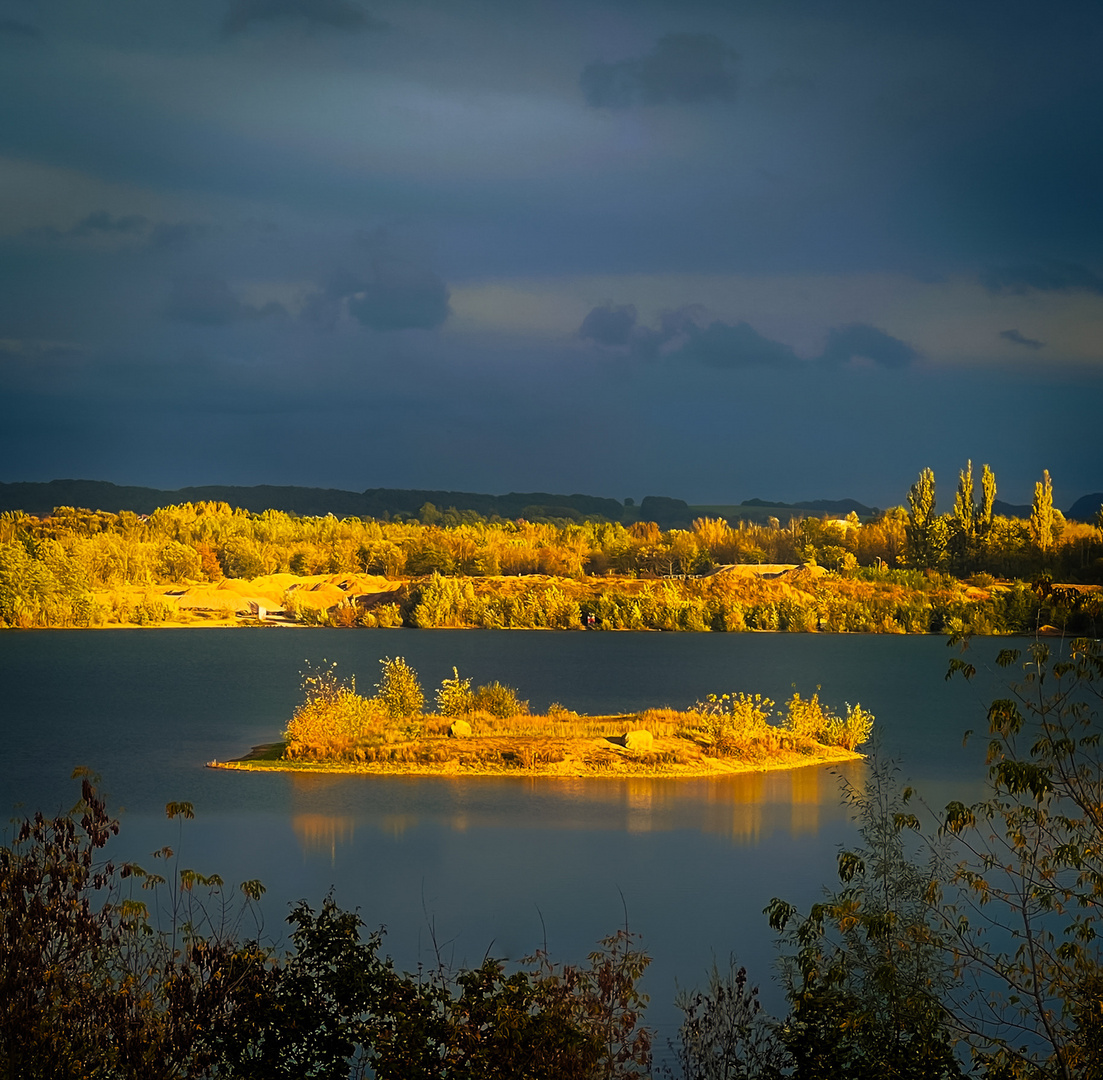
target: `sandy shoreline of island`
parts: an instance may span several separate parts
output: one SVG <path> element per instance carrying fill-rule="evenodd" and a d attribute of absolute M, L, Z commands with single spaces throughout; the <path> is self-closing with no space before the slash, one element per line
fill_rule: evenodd
<path fill-rule="evenodd" d="M 685 739 L 656 739 L 653 753 L 635 754 L 601 739 L 575 740 L 560 761 L 540 761 L 541 746 L 529 743 L 530 763 L 522 764 L 520 753 L 515 765 L 480 762 L 474 753 L 454 749 L 456 740 L 432 740 L 433 744 L 448 745 L 453 755 L 444 760 L 412 761 L 298 761 L 264 756 L 282 743 L 255 748 L 251 754 L 237 760 L 207 762 L 209 768 L 260 773 L 278 772 L 376 776 L 465 778 L 474 777 L 629 778 L 700 778 L 837 764 L 864 759 L 862 754 L 841 748 L 817 745 L 811 750 L 780 749 L 758 759 L 718 758 L 699 753 L 687 761 Z M 656 762 L 655 758 L 677 748 L 684 760 Z M 427 752 L 437 747 L 429 745 Z"/>

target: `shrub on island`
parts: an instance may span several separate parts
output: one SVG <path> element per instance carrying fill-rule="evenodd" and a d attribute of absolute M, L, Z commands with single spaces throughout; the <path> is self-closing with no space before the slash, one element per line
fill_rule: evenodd
<path fill-rule="evenodd" d="M 604 740 L 631 750 L 637 758 L 666 762 L 672 753 L 680 762 L 684 753 L 759 763 L 790 751 L 811 755 L 825 747 L 837 747 L 853 752 L 868 739 L 875 718 L 866 709 L 848 704 L 842 717 L 821 702 L 818 691 L 806 699 L 795 691 L 782 711 L 774 712 L 774 702 L 760 694 L 735 693 L 711 694 L 687 712 L 656 708 L 634 716 L 586 717 L 554 704 L 544 716 L 531 716 L 528 702 L 520 700 L 515 689 L 496 681 L 472 689 L 472 679 L 460 676 L 456 667 L 435 692 L 436 714 L 423 714 L 425 697 L 416 671 L 401 657 L 382 659 L 376 697 L 365 698 L 356 693 L 355 679 L 339 680 L 333 663 L 316 671 L 308 666 L 302 677 L 303 698 L 285 732 L 285 759 L 297 761 L 424 762 L 449 759 L 450 753 L 434 740 L 451 735 L 558 741 L 561 761 L 564 741 Z M 650 745 L 639 735 L 628 746 L 626 728 L 651 734 Z M 654 740 L 681 740 L 661 745 Z M 515 752 L 507 747 L 503 761 Z"/>

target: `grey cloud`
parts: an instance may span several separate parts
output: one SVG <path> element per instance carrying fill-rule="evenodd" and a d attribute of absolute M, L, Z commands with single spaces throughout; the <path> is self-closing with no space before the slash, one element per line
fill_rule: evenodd
<path fill-rule="evenodd" d="M 599 344 L 609 346 L 621 346 L 629 344 L 636 324 L 637 312 L 634 305 L 614 305 L 608 300 L 604 305 L 593 308 L 584 319 L 578 332 L 580 338 L 592 340 Z"/>
<path fill-rule="evenodd" d="M 116 216 L 103 209 L 89 214 L 70 228 L 61 230 L 48 226 L 28 230 L 26 235 L 39 240 L 54 241 L 114 236 L 123 237 L 145 238 L 148 247 L 155 250 L 179 250 L 219 229 L 202 223 L 185 221 L 171 222 L 167 221 L 153 222 L 141 214 L 128 214 Z"/>
<path fill-rule="evenodd" d="M 443 280 L 431 270 L 407 265 L 377 263 L 368 282 L 348 299 L 349 311 L 361 324 L 380 331 L 408 329 L 433 329 L 443 324 L 450 313 L 448 290 Z"/>
<path fill-rule="evenodd" d="M 730 368 L 756 366 L 787 367 L 801 362 L 790 347 L 761 335 L 745 321 L 730 324 L 718 320 L 708 321 L 706 309 L 699 305 L 690 305 L 661 313 L 659 329 L 638 326 L 635 305 L 617 305 L 607 302 L 590 310 L 579 330 L 579 336 L 605 346 L 630 346 L 634 355 L 641 359 L 651 360 L 659 356 L 715 368 Z"/>
<path fill-rule="evenodd" d="M 346 305 L 349 314 L 364 326 L 379 331 L 414 329 L 434 329 L 442 325 L 450 315 L 449 292 L 445 282 L 431 267 L 415 241 L 383 227 L 371 231 L 357 233 L 354 237 L 355 258 L 363 258 L 362 252 L 368 252 L 370 261 L 366 272 L 357 272 L 342 266 L 331 274 L 324 288 L 307 298 L 301 315 L 305 320 L 330 326 L 336 321 L 342 304 Z"/>
<path fill-rule="evenodd" d="M 868 359 L 883 367 L 892 368 L 906 367 L 921 356 L 919 352 L 906 343 L 873 326 L 860 323 L 855 323 L 833 329 L 829 332 L 825 348 L 819 359 L 821 363 L 836 365 L 846 363 L 857 357 Z"/>
<path fill-rule="evenodd" d="M 149 239 L 149 246 L 154 249 L 164 250 L 168 249 L 177 250 L 188 246 L 195 241 L 208 235 L 211 230 L 207 225 L 191 222 L 159 222 L 153 229 Z"/>
<path fill-rule="evenodd" d="M 371 16 L 357 5 L 345 0 L 233 0 L 223 25 L 224 31 L 228 34 L 238 33 L 247 29 L 250 23 L 300 19 L 311 25 L 321 25 L 343 30 L 378 30 L 386 28 L 387 24 Z"/>
<path fill-rule="evenodd" d="M 1014 343 L 1028 347 L 1036 350 L 1044 347 L 1045 342 L 1024 336 L 1018 329 L 1011 328 L 1000 332 L 1000 337 Z"/>
<path fill-rule="evenodd" d="M 764 337 L 744 320 L 732 324 L 717 320 L 707 321 L 707 310 L 700 305 L 693 304 L 661 314 L 659 331 L 651 333 L 651 341 L 643 343 L 669 357 L 688 361 L 715 368 L 772 367 L 789 367 L 801 362 L 789 345 Z"/>
<path fill-rule="evenodd" d="M 660 315 L 660 329 L 659 336 L 664 342 L 680 335 L 688 335 L 704 326 L 708 317 L 707 309 L 703 305 L 695 304 L 690 304 L 677 309 L 665 311 Z"/>
<path fill-rule="evenodd" d="M 148 225 L 148 219 L 141 215 L 136 214 L 113 217 L 108 211 L 96 211 L 88 215 L 67 233 L 72 236 L 87 236 L 99 233 L 122 233 L 126 234 L 143 233 Z"/>
<path fill-rule="evenodd" d="M 17 19 L 0 19 L 0 35 L 33 39 L 40 39 L 42 35 L 41 29 Z"/>
<path fill-rule="evenodd" d="M 328 279 L 324 292 L 324 296 L 329 299 L 341 299 L 352 295 L 364 289 L 364 281 L 347 269 L 342 267 L 333 272 Z"/>
<path fill-rule="evenodd" d="M 146 232 L 149 222 L 144 216 L 135 214 L 115 217 L 105 210 L 92 212 L 68 229 L 60 230 L 51 226 L 41 227 L 29 230 L 24 234 L 37 239 L 51 241 L 109 235 L 140 235 Z"/>
<path fill-rule="evenodd" d="M 610 63 L 599 61 L 588 65 L 582 72 L 580 83 L 586 102 L 593 107 L 626 108 L 636 105 L 689 104 L 734 98 L 737 86 L 736 63 L 738 55 L 719 38 L 711 34 L 685 34 L 671 33 L 659 39 L 653 51 L 645 57 Z"/>
<path fill-rule="evenodd" d="M 323 288 L 306 296 L 299 317 L 304 321 L 329 328 L 335 327 L 341 312 L 341 306 L 343 302 L 365 288 L 365 282 L 361 277 L 344 267 L 340 267 L 330 274 Z"/>
<path fill-rule="evenodd" d="M 981 278 L 982 284 L 991 291 L 1021 294 L 1031 290 L 1068 292 L 1075 291 L 1085 291 L 1103 295 L 1103 277 L 1083 265 L 1058 261 L 1041 261 L 1033 263 L 989 269 Z"/>
<path fill-rule="evenodd" d="M 0 340 L 0 362 L 4 363 L 36 365 L 43 361 L 71 358 L 83 355 L 80 349 L 72 345 L 66 344 L 45 343 L 31 340 Z"/>
<path fill-rule="evenodd" d="M 286 313 L 280 304 L 270 303 L 261 308 L 243 303 L 231 289 L 226 281 L 215 277 L 198 276 L 175 279 L 165 309 L 164 314 L 173 320 L 208 326 L 224 326 L 235 322 Z"/>
<path fill-rule="evenodd" d="M 797 356 L 789 346 L 765 337 L 743 320 L 731 325 L 720 321 L 714 321 L 704 328 L 698 328 L 692 323 L 682 346 L 670 354 L 710 367 L 729 368 L 753 366 L 788 367 L 799 363 Z"/>
<path fill-rule="evenodd" d="M 303 320 L 330 327 L 337 321 L 341 303 L 346 303 L 349 314 L 362 325 L 378 331 L 390 331 L 410 329 L 434 329 L 442 325 L 450 314 L 449 293 L 445 282 L 429 268 L 393 260 L 377 260 L 365 279 L 344 268 L 338 270 L 331 276 L 324 289 L 307 297 L 301 315 Z"/>

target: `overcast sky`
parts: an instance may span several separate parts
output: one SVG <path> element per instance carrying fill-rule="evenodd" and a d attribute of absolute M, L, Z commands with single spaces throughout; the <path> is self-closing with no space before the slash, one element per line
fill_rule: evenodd
<path fill-rule="evenodd" d="M 850 497 L 881 506 L 900 503 L 921 467 L 934 467 L 944 509 L 965 459 L 994 466 L 1001 499 L 1023 503 L 1048 467 L 1059 506 L 1103 487 L 1103 12 L 1099 4 L 918 0 L 725 0 L 718 2 L 455 0 L 0 0 L 0 480 L 101 479 L 162 487 L 215 483 L 581 492 L 618 498 L 665 494 L 700 503 Z"/>

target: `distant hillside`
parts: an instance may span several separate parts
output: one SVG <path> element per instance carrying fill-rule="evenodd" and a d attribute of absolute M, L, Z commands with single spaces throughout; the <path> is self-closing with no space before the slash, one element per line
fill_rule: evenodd
<path fill-rule="evenodd" d="M 1103 505 L 1103 493 L 1098 492 L 1086 495 L 1077 500 L 1069 509 L 1065 515 L 1070 520 L 1089 523 L 1094 523 L 1095 519 Z"/>
<path fill-rule="evenodd" d="M 1014 518 L 1023 518 L 1030 519 L 1032 508 L 1031 504 L 1012 504 L 996 499 L 993 503 L 993 511 L 997 515 Z"/>
<path fill-rule="evenodd" d="M 732 516 L 744 516 L 750 520 L 765 522 L 770 516 L 786 520 L 793 515 L 793 511 L 801 511 L 796 516 L 800 517 L 812 515 L 817 516 L 843 517 L 854 511 L 861 518 L 866 519 L 876 516 L 879 508 L 867 506 L 853 499 L 831 500 L 809 500 L 793 503 L 775 502 L 756 498 L 743 501 Z"/>
<path fill-rule="evenodd" d="M 657 496 L 647 496 L 642 500 L 638 512 L 638 518 L 642 521 L 653 521 L 664 529 L 675 528 L 689 528 L 695 515 L 684 500 Z"/>
<path fill-rule="evenodd" d="M 359 493 L 341 490 L 267 485 L 248 487 L 226 486 L 188 487 L 170 491 L 85 480 L 56 480 L 46 483 L 20 483 L 0 484 L 0 510 L 22 510 L 42 517 L 61 505 L 116 512 L 127 510 L 146 515 L 163 506 L 197 501 L 219 501 L 257 513 L 271 508 L 303 516 L 380 517 L 397 514 L 416 515 L 427 502 L 442 511 L 452 508 L 473 511 L 483 516 L 522 517 L 603 518 L 620 521 L 625 507 L 617 500 L 578 494 L 514 493 L 499 496 L 462 492 L 375 488 Z"/>
<path fill-rule="evenodd" d="M 826 515 L 839 518 L 853 511 L 866 520 L 879 511 L 853 499 L 776 502 L 755 498 L 731 505 L 689 505 L 681 499 L 647 495 L 638 506 L 621 504 L 618 500 L 585 495 L 535 492 L 498 495 L 436 490 L 371 488 L 362 492 L 291 486 L 200 486 L 169 490 L 117 485 L 101 481 L 67 479 L 38 483 L 0 483 L 0 511 L 21 510 L 39 516 L 49 515 L 58 505 L 116 512 L 127 510 L 147 515 L 159 507 L 188 502 L 217 501 L 257 513 L 273 509 L 304 516 L 371 517 L 416 516 L 427 502 L 443 513 L 451 508 L 490 517 L 540 519 L 577 519 L 596 518 L 627 523 L 638 520 L 653 520 L 665 528 L 688 528 L 695 517 L 723 517 L 734 523 L 741 519 L 765 523 L 771 516 L 787 521 L 789 516 Z M 1103 503 L 1103 492 L 1079 498 L 1064 515 L 1071 520 L 1092 522 Z M 995 501 L 996 514 L 1029 519 L 1031 506 Z"/>

